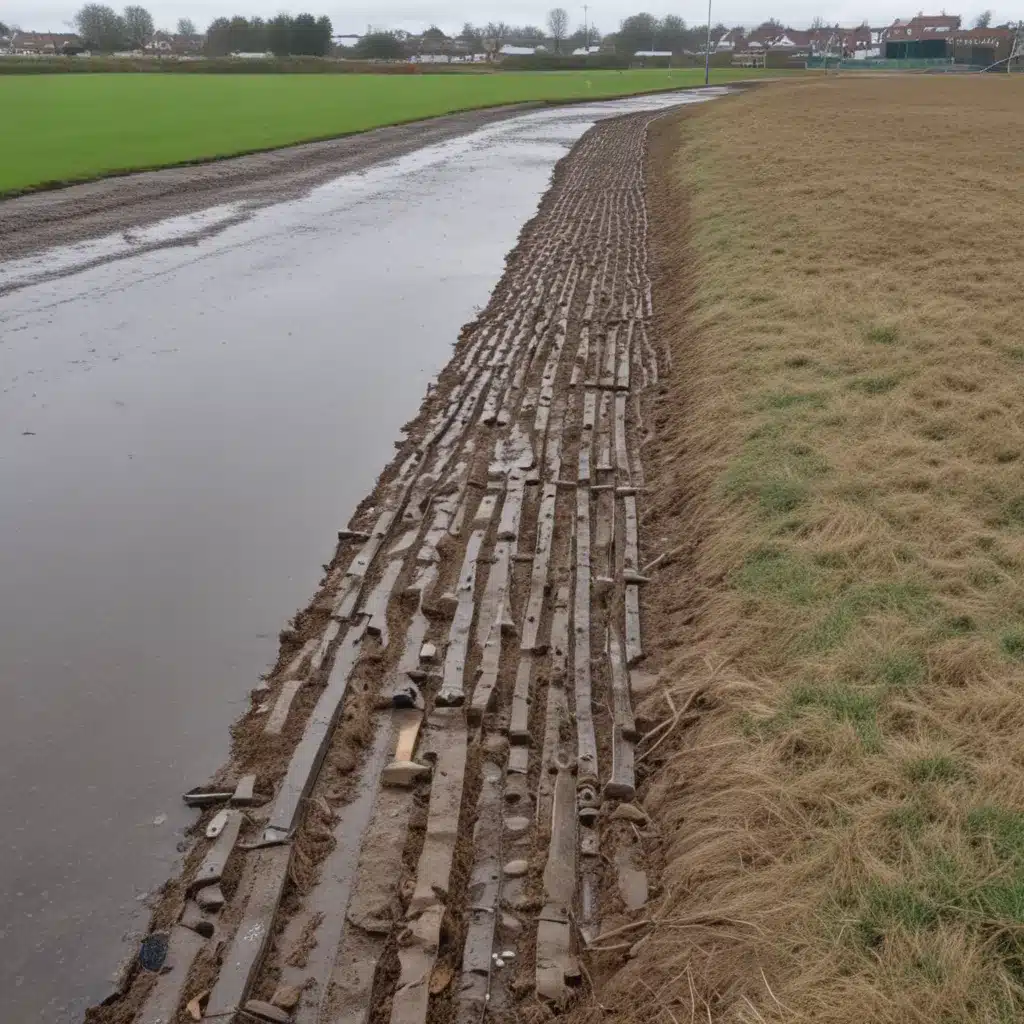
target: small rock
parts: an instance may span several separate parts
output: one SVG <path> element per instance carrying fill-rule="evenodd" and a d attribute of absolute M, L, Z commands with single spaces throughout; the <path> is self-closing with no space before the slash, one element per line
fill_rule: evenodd
<path fill-rule="evenodd" d="M 201 888 L 196 892 L 194 897 L 197 903 L 203 910 L 212 911 L 216 911 L 222 908 L 225 902 L 225 898 L 218 884 L 214 884 Z"/>
<path fill-rule="evenodd" d="M 153 826 L 160 826 L 167 821 L 167 814 L 161 814 L 156 816 L 153 820 Z"/>
<path fill-rule="evenodd" d="M 503 968 L 505 965 L 505 961 L 498 957 L 494 957 L 494 963 L 495 967 L 499 968 Z"/>
<path fill-rule="evenodd" d="M 167 955 L 169 944 L 169 935 L 165 932 L 157 932 L 147 936 L 142 940 L 139 956 L 140 965 L 147 971 L 158 972 L 162 969 Z"/>
<path fill-rule="evenodd" d="M 302 990 L 299 986 L 293 985 L 280 985 L 274 993 L 271 1000 L 272 1004 L 285 1010 L 293 1010 L 300 1000 Z"/>
<path fill-rule="evenodd" d="M 245 1012 L 274 1024 L 290 1024 L 290 1015 L 278 1007 L 261 1000 L 248 1000 L 244 1006 Z"/>
<path fill-rule="evenodd" d="M 501 928 L 510 935 L 520 935 L 523 929 L 523 926 L 519 919 L 509 914 L 502 914 L 500 920 Z"/>
<path fill-rule="evenodd" d="M 648 815 L 641 809 L 632 804 L 622 803 L 615 810 L 611 816 L 611 820 L 623 820 L 638 823 L 646 824 L 649 820 Z"/>
<path fill-rule="evenodd" d="M 441 964 L 436 967 L 431 976 L 429 986 L 429 990 L 432 995 L 437 995 L 442 992 L 450 985 L 454 975 L 451 966 L 447 964 Z"/>
<path fill-rule="evenodd" d="M 509 950 L 505 950 L 499 955 L 504 959 L 508 961 L 515 959 L 515 951 Z"/>
<path fill-rule="evenodd" d="M 221 809 L 211 820 L 207 826 L 205 832 L 207 838 L 213 839 L 220 835 L 229 820 L 229 812 L 225 809 Z"/>
<path fill-rule="evenodd" d="M 504 874 L 510 878 L 515 878 L 524 876 L 528 870 L 528 862 L 522 858 L 508 862 L 504 867 Z"/>
<path fill-rule="evenodd" d="M 435 644 L 431 643 L 424 643 L 421 648 L 420 655 L 420 660 L 426 662 L 433 662 L 437 656 L 437 648 Z"/>
<path fill-rule="evenodd" d="M 516 816 L 505 819 L 505 825 L 508 831 L 514 833 L 520 833 L 526 831 L 530 825 L 530 819 Z"/>

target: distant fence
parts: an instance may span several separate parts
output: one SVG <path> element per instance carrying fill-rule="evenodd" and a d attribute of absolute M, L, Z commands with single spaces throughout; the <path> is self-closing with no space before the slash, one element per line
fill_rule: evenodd
<path fill-rule="evenodd" d="M 836 68 L 856 70 L 927 70 L 954 66 L 951 59 L 942 59 L 909 58 L 905 59 L 870 58 L 864 59 L 838 59 L 834 57 L 811 56 L 806 59 L 806 67 L 811 68 Z"/>

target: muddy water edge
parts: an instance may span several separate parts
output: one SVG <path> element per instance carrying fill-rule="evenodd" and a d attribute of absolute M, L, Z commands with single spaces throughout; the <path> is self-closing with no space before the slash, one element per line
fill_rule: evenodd
<path fill-rule="evenodd" d="M 105 994 L 111 969 L 146 928 L 152 892 L 176 870 L 194 814 L 182 807 L 180 793 L 210 776 L 227 757 L 229 726 L 250 707 L 250 692 L 277 655 L 277 631 L 315 589 L 334 534 L 364 498 L 466 321 L 485 303 L 519 230 L 536 208 L 556 162 L 597 118 L 679 103 L 678 95 L 530 113 L 320 186 L 299 199 L 263 208 L 228 205 L 191 222 L 110 236 L 0 266 L 0 443 L 0 678 L 3 682 L 0 742 L 5 755 L 0 801 L 8 825 L 0 849 L 0 999 L 6 1020 L 73 1021 Z"/>

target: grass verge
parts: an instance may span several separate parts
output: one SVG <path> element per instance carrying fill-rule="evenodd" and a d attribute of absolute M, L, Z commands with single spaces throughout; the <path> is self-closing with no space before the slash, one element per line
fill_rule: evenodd
<path fill-rule="evenodd" d="M 651 201 L 659 329 L 675 367 L 654 404 L 647 460 L 652 506 L 643 527 L 649 556 L 680 550 L 647 591 L 652 659 L 679 708 L 697 691 L 700 720 L 677 744 L 659 749 L 645 799 L 664 827 L 665 867 L 657 927 L 600 999 L 619 1018 L 687 1022 L 1008 1022 L 1024 1015 L 1024 400 L 1018 298 L 1024 289 L 1024 81 L 993 77 L 845 79 L 779 83 L 659 122 L 652 131 Z M 645 711 L 664 718 L 669 705 L 654 696 Z"/>
<path fill-rule="evenodd" d="M 0 77 L 0 108 L 6 112 L 8 137 L 18 142 L 6 147 L 0 166 L 0 196 L 52 185 L 87 180 L 109 174 L 201 161 L 344 135 L 461 111 L 531 101 L 553 102 L 608 98 L 703 85 L 703 69 L 675 69 L 472 75 L 68 75 Z M 712 78 L 714 84 L 757 76 L 744 69 L 715 69 Z"/>

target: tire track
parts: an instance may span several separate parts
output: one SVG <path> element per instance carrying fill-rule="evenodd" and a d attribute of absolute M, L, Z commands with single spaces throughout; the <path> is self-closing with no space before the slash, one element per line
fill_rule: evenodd
<path fill-rule="evenodd" d="M 649 113 L 601 122 L 564 159 L 538 215 L 527 227 L 486 312 L 463 332 L 459 350 L 403 442 L 394 465 L 342 538 L 300 648 L 270 684 L 276 691 L 273 742 L 296 738 L 277 768 L 257 774 L 257 790 L 274 798 L 240 812 L 238 835 L 221 851 L 235 869 L 222 911 L 202 911 L 207 888 L 186 865 L 187 884 L 169 904 L 169 931 L 181 957 L 155 981 L 138 978 L 107 1020 L 166 1022 L 168 1009 L 198 998 L 205 1020 L 286 1019 L 302 1024 L 433 1024 L 481 1021 L 536 996 L 561 1009 L 574 997 L 586 944 L 623 913 L 612 864 L 643 872 L 609 817 L 616 801 L 632 799 L 635 787 L 629 670 L 641 661 L 639 494 L 640 393 L 659 376 L 651 329 L 643 168 Z"/>

